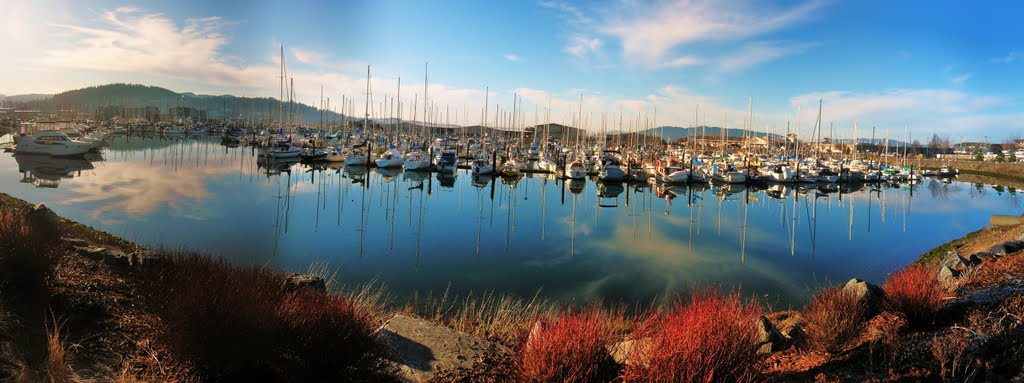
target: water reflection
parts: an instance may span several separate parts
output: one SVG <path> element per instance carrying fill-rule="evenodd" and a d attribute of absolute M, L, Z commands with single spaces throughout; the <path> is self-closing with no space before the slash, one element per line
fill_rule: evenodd
<path fill-rule="evenodd" d="M 561 180 L 548 175 L 522 175 L 515 178 L 474 176 L 465 171 L 448 174 L 345 167 L 340 164 L 309 166 L 295 162 L 258 160 L 252 148 L 222 146 L 216 138 L 125 137 L 114 139 L 99 160 L 59 160 L 46 157 L 0 156 L 0 190 L 31 201 L 52 204 L 60 214 L 146 244 L 205 249 L 238 262 L 298 270 L 320 261 L 338 269 L 346 284 L 377 280 L 389 285 L 395 295 L 451 288 L 452 292 L 494 290 L 529 296 L 541 288 L 547 297 L 569 300 L 610 299 L 647 300 L 684 289 L 697 282 L 739 285 L 747 292 L 766 296 L 775 305 L 800 304 L 809 286 L 859 277 L 876 282 L 930 248 L 987 224 L 988 215 L 1023 213 L 1017 189 L 976 182 L 926 180 L 916 185 L 846 185 L 686 186 L 603 184 L 590 180 Z M 59 181 L 57 190 L 28 187 L 21 180 L 40 186 Z"/>
<path fill-rule="evenodd" d="M 41 188 L 58 188 L 61 179 L 68 179 L 83 176 L 83 172 L 94 169 L 93 161 L 102 160 L 97 154 L 91 153 L 83 158 L 61 158 L 42 155 L 24 154 L 14 155 L 18 168 L 18 172 L 22 174 L 21 183 L 28 183 Z"/>

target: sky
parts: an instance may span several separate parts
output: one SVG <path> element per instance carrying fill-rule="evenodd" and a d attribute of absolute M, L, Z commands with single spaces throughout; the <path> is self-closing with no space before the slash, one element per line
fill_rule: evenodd
<path fill-rule="evenodd" d="M 365 108 L 368 65 L 374 118 L 398 116 L 384 101 L 400 97 L 402 118 L 423 117 L 424 75 L 434 123 L 479 124 L 486 110 L 488 127 L 515 107 L 527 125 L 549 121 L 582 126 L 594 131 L 666 125 L 689 126 L 704 124 L 742 128 L 776 132 L 793 131 L 809 136 L 814 129 L 820 100 L 823 135 L 839 138 L 882 136 L 927 140 L 936 133 L 956 141 L 986 139 L 995 142 L 1024 135 L 1024 23 L 1019 22 L 1024 2 L 999 0 L 977 3 L 934 1 L 657 1 L 635 0 L 567 2 L 557 1 L 352 1 L 292 2 L 54 0 L 0 0 L 0 94 L 54 93 L 89 86 L 120 82 L 161 86 L 179 92 L 278 97 L 281 48 L 299 101 L 317 106 L 322 89 L 334 109 L 344 103 L 361 116 Z"/>

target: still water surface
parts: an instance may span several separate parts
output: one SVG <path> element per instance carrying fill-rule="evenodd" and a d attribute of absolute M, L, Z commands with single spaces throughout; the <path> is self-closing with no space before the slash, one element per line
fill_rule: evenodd
<path fill-rule="evenodd" d="M 929 249 L 986 225 L 990 214 L 1024 214 L 1017 189 L 972 183 L 929 180 L 913 187 L 863 186 L 850 189 L 706 187 L 603 186 L 592 181 L 572 183 L 539 174 L 513 181 L 473 177 L 462 169 L 454 179 L 439 179 L 437 174 L 327 167 L 315 169 L 299 164 L 263 164 L 250 148 L 220 146 L 218 138 L 118 137 L 110 138 L 102 155 L 82 160 L 3 154 L 0 158 L 0 191 L 32 202 L 50 205 L 58 214 L 146 245 L 204 250 L 237 263 L 267 265 L 278 269 L 301 271 L 316 263 L 326 263 L 346 283 L 383 282 L 396 297 L 449 289 L 458 294 L 488 290 L 530 297 L 539 290 L 543 296 L 564 301 L 645 301 L 703 283 L 742 287 L 743 293 L 761 295 L 775 308 L 803 304 L 811 287 L 857 277 L 876 282 Z"/>

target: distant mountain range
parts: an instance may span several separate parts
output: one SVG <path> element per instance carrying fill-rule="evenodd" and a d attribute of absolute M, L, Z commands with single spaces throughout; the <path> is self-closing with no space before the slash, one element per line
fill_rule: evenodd
<path fill-rule="evenodd" d="M 683 127 L 669 126 L 662 126 L 641 131 L 640 134 L 647 134 L 660 137 L 664 134 L 664 139 L 671 141 L 695 135 L 698 137 L 706 137 L 710 139 L 721 137 L 723 128 L 719 127 L 711 126 Z M 726 128 L 725 135 L 732 138 L 744 136 L 744 129 Z M 749 131 L 745 133 L 749 136 L 766 136 L 764 132 Z M 770 135 L 777 138 L 782 137 L 781 135 L 774 134 Z"/>
<path fill-rule="evenodd" d="M 99 108 L 112 106 L 135 107 L 157 107 L 163 115 L 175 107 L 188 107 L 206 110 L 208 118 L 233 118 L 269 120 L 278 113 L 282 106 L 286 109 L 291 105 L 295 114 L 294 119 L 298 119 L 306 123 L 319 123 L 321 116 L 320 109 L 301 103 L 287 104 L 271 98 L 238 97 L 230 95 L 199 95 L 189 92 L 179 93 L 160 87 L 131 84 L 110 84 L 67 91 L 53 95 L 33 94 L 3 97 L 3 102 L 10 107 L 41 110 L 45 112 L 54 112 L 58 110 L 75 110 L 89 114 Z M 323 119 L 340 121 L 345 116 L 324 110 Z"/>

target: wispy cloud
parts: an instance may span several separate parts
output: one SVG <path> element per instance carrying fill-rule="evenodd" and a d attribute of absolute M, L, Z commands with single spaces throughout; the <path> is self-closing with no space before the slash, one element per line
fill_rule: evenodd
<path fill-rule="evenodd" d="M 620 46 L 623 60 L 632 64 L 650 68 L 691 66 L 699 64 L 693 55 L 693 45 L 705 43 L 727 44 L 739 42 L 788 28 L 812 18 L 824 2 L 813 0 L 789 7 L 776 7 L 757 3 L 705 0 L 675 0 L 671 1 L 624 1 L 603 9 L 584 10 L 564 3 L 546 2 L 540 5 L 559 11 L 575 33 L 569 37 L 566 52 L 578 57 L 586 51 L 582 42 L 606 37 Z M 746 54 L 760 60 L 751 64 L 742 64 L 727 57 L 716 60 L 703 60 L 699 62 L 725 61 L 726 67 L 737 71 L 791 53 L 797 53 L 808 48 L 806 44 L 792 43 L 788 46 L 763 43 L 748 43 Z"/>
<path fill-rule="evenodd" d="M 685 56 L 680 56 L 672 59 L 665 63 L 664 66 L 672 68 L 681 68 L 683 67 L 699 65 L 703 63 L 700 59 L 695 56 L 689 55 Z"/>
<path fill-rule="evenodd" d="M 225 31 L 235 23 L 216 17 L 188 19 L 178 24 L 168 16 L 139 9 L 122 7 L 114 10 L 102 12 L 97 24 L 89 27 L 71 24 L 53 25 L 61 34 L 61 42 L 30 63 L 41 68 L 90 70 L 124 74 L 124 78 L 170 79 L 179 84 L 186 82 L 189 91 L 215 89 L 245 94 L 278 95 L 278 44 L 268 48 L 264 61 L 250 62 L 224 54 L 224 49 L 230 42 Z M 295 80 L 299 101 L 316 105 L 321 84 L 337 103 L 342 93 L 359 103 L 364 102 L 366 65 L 349 60 L 336 59 L 321 51 L 298 47 L 286 47 L 289 58 L 302 65 L 289 66 L 287 74 Z M 483 89 L 467 89 L 432 83 L 430 87 L 431 101 L 436 105 L 456 105 L 477 110 L 482 107 Z M 396 92 L 397 76 L 383 77 L 377 73 L 372 82 L 375 103 Z M 418 92 L 422 98 L 422 87 L 406 86 L 402 93 L 406 105 L 412 105 L 412 96 Z"/>
<path fill-rule="evenodd" d="M 523 59 L 519 56 L 515 54 L 505 54 L 504 57 L 507 61 L 516 62 L 518 62 L 522 60 Z"/>
<path fill-rule="evenodd" d="M 621 39 L 625 56 L 642 58 L 653 62 L 679 46 L 697 42 L 720 40 L 738 40 L 782 29 L 808 19 L 821 3 L 813 1 L 785 9 L 772 9 L 760 7 L 754 3 L 740 4 L 727 1 L 698 0 L 693 1 L 680 0 L 669 2 L 659 2 L 654 4 L 628 3 L 626 10 L 610 20 L 604 31 Z"/>
<path fill-rule="evenodd" d="M 963 84 L 973 76 L 973 74 L 971 73 L 966 73 L 961 75 L 955 76 L 951 78 L 951 82 L 955 85 L 959 86 Z"/>
<path fill-rule="evenodd" d="M 1016 51 L 1010 51 L 1007 55 L 993 58 L 988 61 L 998 63 L 1011 63 L 1016 61 L 1024 57 L 1024 53 Z"/>
<path fill-rule="evenodd" d="M 298 62 L 310 65 L 321 66 L 326 66 L 328 63 L 328 56 L 326 53 L 314 50 L 293 47 L 289 49 L 293 56 Z"/>
<path fill-rule="evenodd" d="M 815 92 L 791 97 L 789 102 L 794 108 L 803 107 L 805 118 L 815 117 L 810 114 L 818 112 L 816 106 L 819 99 L 823 101 L 823 119 L 830 121 L 845 121 L 850 122 L 859 119 L 862 127 L 861 136 L 864 137 L 864 126 L 877 126 L 881 128 L 902 128 L 905 123 L 909 123 L 910 128 L 922 133 L 941 132 L 968 132 L 974 130 L 998 128 L 992 125 L 962 124 L 957 121 L 998 121 L 1003 122 L 1008 121 L 996 109 L 1007 104 L 1002 97 L 973 95 L 959 90 L 939 89 L 893 89 L 880 92 L 860 92 L 838 91 Z"/>
<path fill-rule="evenodd" d="M 602 40 L 596 37 L 590 37 L 582 35 L 575 35 L 570 40 L 564 49 L 564 51 L 578 58 L 585 58 L 600 51 L 603 43 Z"/>
<path fill-rule="evenodd" d="M 820 45 L 819 43 L 800 43 L 763 41 L 746 44 L 737 52 L 723 56 L 718 62 L 717 70 L 723 72 L 734 72 L 743 70 L 771 61 L 784 57 L 805 52 L 814 47 Z"/>

